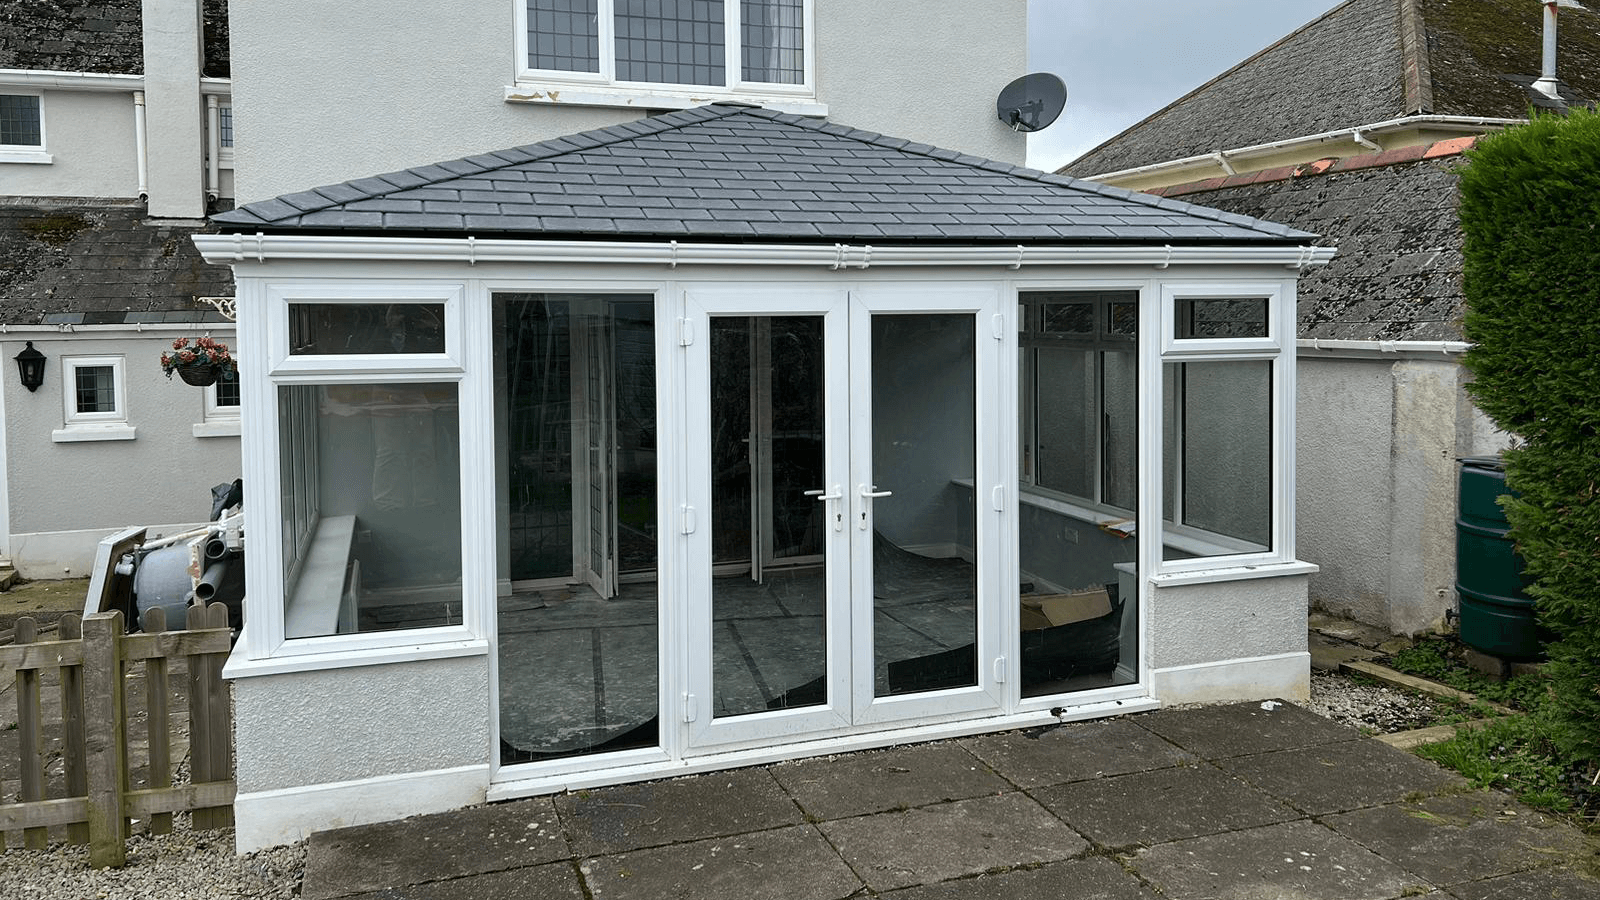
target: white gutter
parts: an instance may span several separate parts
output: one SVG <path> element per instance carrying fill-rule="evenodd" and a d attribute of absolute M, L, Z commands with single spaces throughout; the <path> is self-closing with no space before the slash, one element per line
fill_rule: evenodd
<path fill-rule="evenodd" d="M 1298 355 L 1302 357 L 1350 358 L 1433 359 L 1456 357 L 1466 352 L 1473 345 L 1462 341 L 1393 341 L 1371 340 L 1336 340 L 1311 338 L 1297 340 Z"/>
<path fill-rule="evenodd" d="M 62 89 L 85 91 L 132 91 L 144 88 L 144 79 L 143 75 L 92 73 L 19 69 L 0 69 L 0 86 L 7 86 Z"/>
<path fill-rule="evenodd" d="M 384 260 L 487 262 L 591 263 L 650 265 L 750 265 L 823 266 L 833 269 L 864 269 L 875 266 L 1001 266 L 1011 269 L 1041 265 L 1172 265 L 1280 264 L 1295 270 L 1328 263 L 1336 248 L 1301 245 L 1251 246 L 916 246 L 745 244 L 597 241 L 558 241 L 458 238 L 346 237 L 254 234 L 200 235 L 191 238 L 210 264 L 264 263 L 270 260 Z"/>
<path fill-rule="evenodd" d="M 1524 119 L 1422 115 L 1406 117 L 1306 136 L 1224 150 L 1086 177 L 1085 180 L 1098 182 L 1216 165 L 1220 154 L 1233 162 L 1347 139 L 1362 145 L 1381 150 L 1380 146 L 1366 136 L 1405 130 L 1415 127 L 1429 126 L 1444 130 L 1457 130 L 1468 134 L 1525 123 Z"/>
<path fill-rule="evenodd" d="M 233 321 L 196 320 L 188 322 L 131 322 L 116 324 L 73 324 L 69 323 L 20 325 L 16 324 L 0 324 L 0 336 L 15 334 L 38 335 L 69 334 L 81 337 L 125 337 L 127 333 L 175 333 L 182 332 L 193 333 L 197 328 L 231 331 L 237 327 Z"/>
<path fill-rule="evenodd" d="M 135 121 L 135 135 L 137 166 L 137 195 L 140 200 L 148 200 L 148 162 L 147 117 L 144 91 L 138 90 L 133 93 Z"/>
<path fill-rule="evenodd" d="M 201 94 L 207 96 L 231 96 L 232 91 L 231 78 L 202 77 L 199 82 Z"/>

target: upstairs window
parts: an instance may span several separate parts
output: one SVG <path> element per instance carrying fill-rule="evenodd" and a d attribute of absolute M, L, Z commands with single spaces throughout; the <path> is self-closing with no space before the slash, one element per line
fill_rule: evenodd
<path fill-rule="evenodd" d="M 44 152 L 45 144 L 41 96 L 37 94 L 0 94 L 0 162 L 50 163 L 51 157 Z"/>
<path fill-rule="evenodd" d="M 806 46 L 809 0 L 526 0 L 522 24 L 525 65 L 536 75 L 602 83 L 723 88 L 757 85 L 770 89 L 797 88 L 807 84 Z"/>

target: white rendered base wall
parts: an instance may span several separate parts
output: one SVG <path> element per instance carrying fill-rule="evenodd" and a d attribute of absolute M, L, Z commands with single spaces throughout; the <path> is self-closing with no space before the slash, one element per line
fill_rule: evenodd
<path fill-rule="evenodd" d="M 25 579 L 40 580 L 91 577 L 93 563 L 99 542 L 106 536 L 123 529 L 119 528 L 12 534 L 10 538 L 11 554 L 15 568 Z M 146 526 L 135 522 L 128 525 L 146 527 L 149 540 L 161 535 L 176 534 L 201 527 L 204 523 L 159 524 Z"/>
<path fill-rule="evenodd" d="M 345 782 L 237 794 L 234 804 L 237 853 L 244 853 L 303 840 L 316 831 L 395 820 L 415 815 L 441 812 L 483 803 L 489 779 L 489 765 L 484 765 L 378 777 Z"/>
<path fill-rule="evenodd" d="M 1151 673 L 1152 690 L 1162 705 L 1264 699 L 1281 699 L 1298 702 L 1309 701 L 1310 656 L 1308 652 L 1296 652 L 1274 656 L 1193 664 L 1156 670 Z"/>

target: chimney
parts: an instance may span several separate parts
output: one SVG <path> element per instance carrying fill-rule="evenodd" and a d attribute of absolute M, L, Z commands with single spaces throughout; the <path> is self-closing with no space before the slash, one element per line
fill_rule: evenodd
<path fill-rule="evenodd" d="M 203 109 L 199 86 L 202 32 L 199 0 L 142 0 L 142 13 L 148 153 L 148 211 L 153 218 L 204 218 L 205 212 Z"/>
<path fill-rule="evenodd" d="M 1559 8 L 1584 9 L 1576 0 L 1541 0 L 1544 10 L 1543 50 L 1541 76 L 1531 85 L 1534 89 L 1552 100 L 1560 100 L 1559 92 L 1560 80 L 1556 77 L 1557 21 Z"/>

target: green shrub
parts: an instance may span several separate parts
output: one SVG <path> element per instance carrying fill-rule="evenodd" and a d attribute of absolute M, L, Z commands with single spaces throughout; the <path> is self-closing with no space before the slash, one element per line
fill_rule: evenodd
<path fill-rule="evenodd" d="M 1479 141 L 1462 172 L 1460 216 L 1464 233 L 1464 286 L 1467 299 L 1466 336 L 1474 345 L 1465 359 L 1476 378 L 1471 390 L 1479 406 L 1519 443 L 1505 455 L 1508 485 L 1521 499 L 1502 498 L 1518 549 L 1536 583 L 1530 589 L 1540 622 L 1554 634 L 1548 667 L 1556 725 L 1550 738 L 1571 758 L 1600 763 L 1600 115 L 1579 110 L 1565 117 L 1547 115 Z"/>

